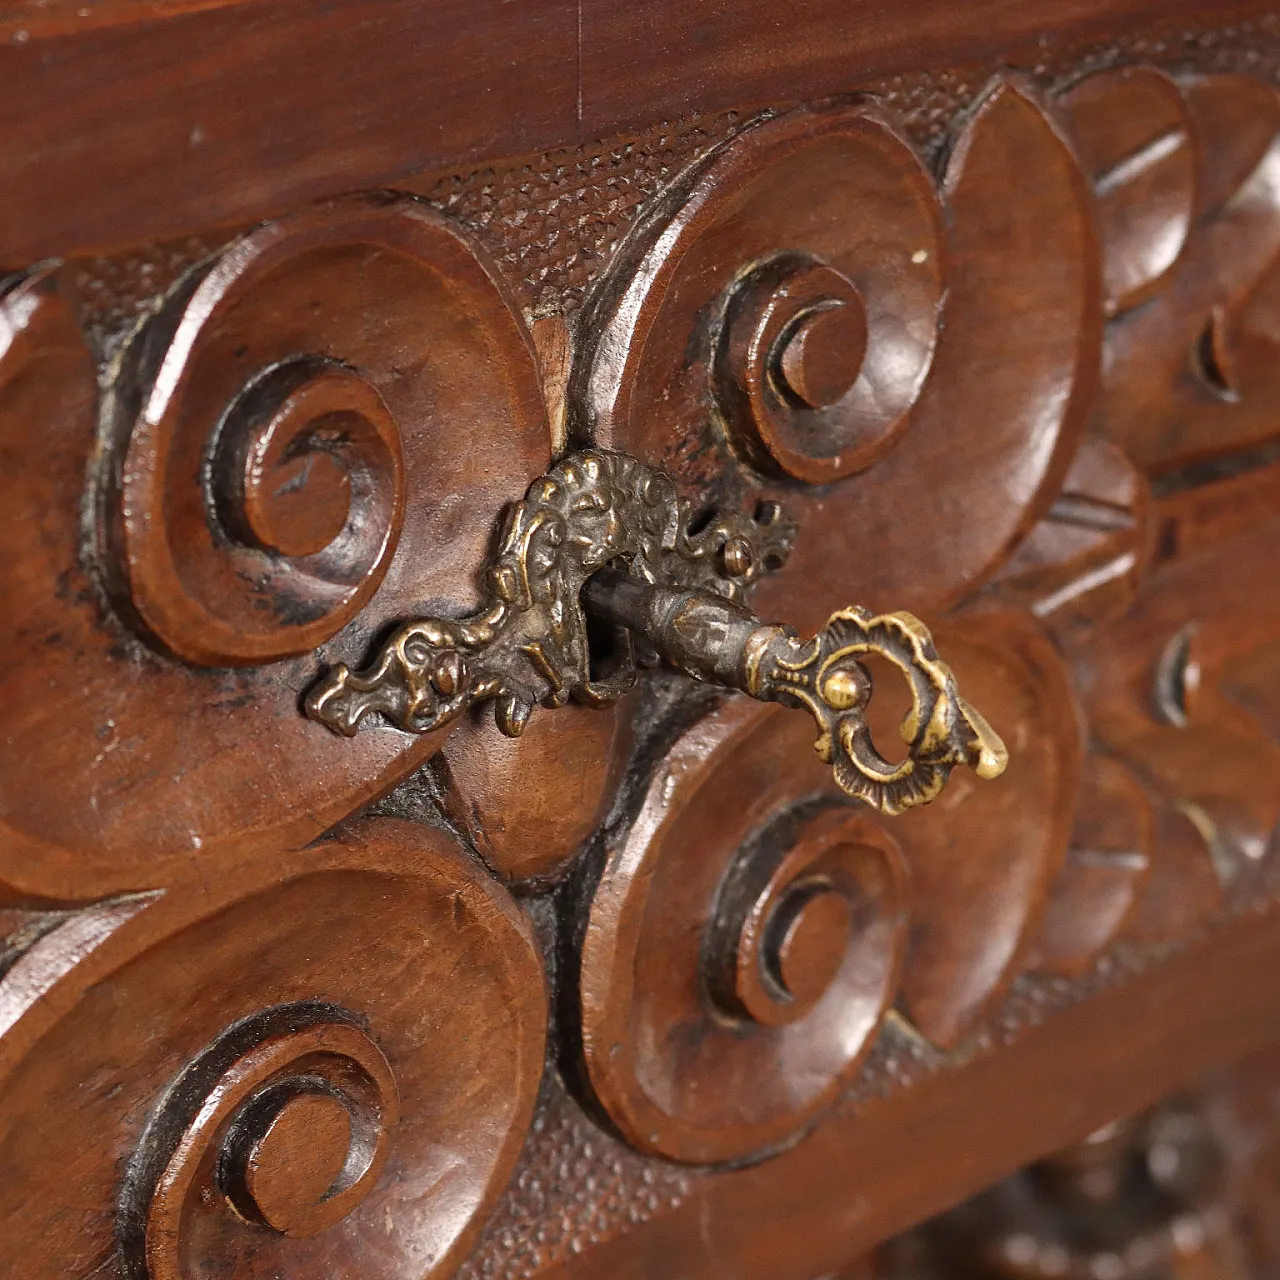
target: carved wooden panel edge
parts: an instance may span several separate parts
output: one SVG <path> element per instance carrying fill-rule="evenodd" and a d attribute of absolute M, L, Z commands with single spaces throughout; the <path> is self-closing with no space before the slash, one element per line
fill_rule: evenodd
<path fill-rule="evenodd" d="M 7 343 L 1 393 L 10 395 L 4 411 L 22 421 L 35 441 L 51 418 L 79 424 L 82 453 L 72 459 L 50 457 L 47 475 L 40 478 L 55 498 L 44 505 L 67 512 L 66 496 L 82 492 L 85 468 L 103 465 L 84 509 L 101 542 L 87 551 L 78 522 L 64 525 L 50 536 L 62 539 L 52 559 L 76 568 L 83 580 L 76 586 L 58 585 L 92 619 L 85 632 L 110 639 L 105 660 L 124 670 L 181 670 L 184 689 L 174 694 L 169 709 L 203 706 L 212 719 L 252 713 L 263 704 L 261 689 L 250 686 L 230 668 L 242 663 L 250 673 L 269 660 L 294 661 L 298 654 L 309 655 L 347 622 L 354 625 L 340 644 L 357 653 L 377 632 L 383 620 L 360 611 L 389 583 L 396 591 L 383 617 L 393 618 L 407 607 L 475 589 L 462 552 L 488 543 L 488 502 L 477 502 L 467 537 L 434 526 L 404 510 L 415 502 L 427 503 L 425 489 L 448 450 L 431 434 L 452 424 L 427 414 L 422 405 L 446 392 L 459 397 L 455 411 L 470 423 L 499 422 L 528 443 L 514 460 L 508 451 L 512 434 L 502 434 L 491 455 L 505 459 L 502 482 L 493 484 L 495 502 L 508 500 L 550 455 L 549 435 L 533 351 L 507 288 L 466 234 L 415 200 L 351 200 L 253 232 L 214 265 L 181 285 L 156 317 L 139 335 L 115 371 L 102 421 L 93 423 L 92 367 L 60 295 L 56 273 L 40 272 L 4 295 Z M 1154 207 L 1166 232 L 1170 226 L 1189 228 L 1186 254 L 1192 254 L 1191 213 L 1199 209 L 1201 234 L 1236 201 L 1257 221 L 1264 259 L 1272 222 L 1280 215 L 1266 206 L 1271 151 L 1248 139 L 1237 149 L 1215 146 L 1220 137 L 1204 131 L 1229 124 L 1271 91 L 1235 78 L 1231 82 L 1187 81 L 1181 85 L 1167 76 L 1117 73 L 1044 104 L 1038 91 L 1011 80 L 997 84 L 966 125 L 945 172 L 941 195 L 977 219 L 987 208 L 980 197 L 967 202 L 966 173 L 998 174 L 1023 147 L 1044 155 L 1070 197 L 1063 215 L 1079 234 L 1078 246 L 1091 244 L 1096 231 L 1103 235 L 1103 255 L 1098 262 L 1081 261 L 1076 286 L 1063 303 L 1072 318 L 1061 369 L 1049 377 L 1068 392 L 1041 426 L 1041 478 L 1014 503 L 1009 529 L 978 555 L 974 567 L 950 565 L 934 590 L 921 596 L 939 610 L 969 596 L 988 579 L 988 599 L 956 614 L 952 626 L 974 625 L 992 637 L 996 649 L 1023 666 L 1029 687 L 1054 681 L 1064 690 L 1057 702 L 1067 708 L 1056 730 L 1061 743 L 1054 762 L 1043 767 L 1057 780 L 1045 792 L 1073 794 L 1081 712 L 1058 667 L 1067 662 L 1090 690 L 1083 713 L 1092 779 L 1126 769 L 1137 780 L 1125 786 L 1140 817 L 1133 825 L 1138 840 L 1165 841 L 1183 849 L 1189 863 L 1204 867 L 1207 850 L 1207 876 L 1181 913 L 1158 912 L 1143 925 L 1132 953 L 1134 966 L 1186 943 L 1207 919 L 1251 906 L 1275 888 L 1270 881 L 1269 835 L 1276 818 L 1268 799 L 1215 793 L 1209 796 L 1181 794 L 1187 771 L 1196 767 L 1196 747 L 1151 745 L 1150 735 L 1132 731 L 1135 715 L 1149 714 L 1151 698 L 1170 730 L 1200 727 L 1213 741 L 1244 744 L 1270 761 L 1277 750 L 1246 712 L 1216 706 L 1210 677 L 1274 621 L 1262 608 L 1260 617 L 1233 633 L 1206 627 L 1202 646 L 1193 663 L 1185 650 L 1191 641 L 1180 631 L 1164 639 L 1153 672 L 1141 672 L 1144 702 L 1134 711 L 1127 706 L 1116 709 L 1088 672 L 1105 659 L 1107 627 L 1161 626 L 1170 608 L 1161 603 L 1184 568 L 1173 562 L 1150 565 L 1152 525 L 1171 505 L 1166 501 L 1153 515 L 1143 475 L 1098 443 L 1099 436 L 1129 445 L 1136 438 L 1125 434 L 1142 413 L 1114 412 L 1092 422 L 1086 437 L 1085 410 L 1096 401 L 1076 398 L 1077 383 L 1091 391 L 1104 302 L 1111 313 L 1106 341 L 1128 340 L 1129 311 L 1136 298 L 1148 303 L 1144 317 L 1174 289 L 1180 270 L 1193 271 L 1194 257 L 1149 263 L 1141 280 L 1111 278 L 1106 257 L 1106 218 L 1090 205 L 1081 177 L 1066 168 L 1072 156 L 1064 135 L 1085 151 L 1090 123 L 1083 103 L 1090 93 L 1116 111 L 1138 83 L 1175 122 L 1170 126 L 1161 115 L 1154 143 L 1140 140 L 1139 162 L 1124 168 L 1127 156 L 1101 172 L 1087 170 L 1096 199 L 1138 199 L 1142 192 L 1125 189 L 1129 174 L 1173 187 Z M 910 968 L 900 933 L 904 924 L 903 883 L 909 879 L 911 838 L 894 834 L 828 830 L 821 803 L 803 817 L 817 826 L 790 832 L 774 852 L 779 879 L 754 885 L 754 898 L 736 880 L 750 878 L 737 866 L 724 882 L 711 885 L 711 897 L 722 894 L 711 933 L 735 935 L 733 946 L 747 946 L 746 961 L 709 936 L 707 956 L 693 958 L 697 964 L 711 962 L 706 982 L 720 991 L 724 1002 L 747 1009 L 761 1028 L 798 1027 L 843 974 L 849 925 L 840 923 L 842 892 L 832 893 L 827 879 L 818 884 L 809 875 L 819 865 L 828 880 L 850 886 L 846 901 L 859 898 L 872 922 L 889 934 L 861 1014 L 868 1027 L 848 1061 L 838 1063 L 831 1074 L 839 1087 L 820 1093 L 823 1106 L 851 1080 L 875 1032 L 887 1026 L 887 1041 L 903 1028 L 902 1013 L 885 1018 L 900 972 Z M 706 348 L 713 366 L 723 356 L 728 372 L 717 366 L 705 393 L 715 405 L 710 438 L 717 439 L 721 460 L 705 480 L 717 498 L 767 491 L 779 482 L 777 467 L 761 463 L 761 444 L 772 428 L 749 425 L 757 444 L 744 448 L 727 427 L 715 437 L 715 414 L 727 421 L 737 411 L 751 418 L 784 404 L 799 411 L 830 394 L 833 404 L 842 402 L 862 375 L 860 361 L 852 361 L 855 377 L 838 368 L 832 382 L 829 353 L 808 353 L 815 310 L 819 314 L 854 310 L 852 303 L 862 295 L 853 275 L 837 271 L 838 281 L 807 261 L 801 271 L 788 262 L 780 283 L 771 276 L 767 304 L 778 294 L 801 311 L 804 351 L 790 354 L 790 344 L 798 339 L 795 316 L 775 322 L 786 333 L 786 350 L 775 352 L 772 314 L 754 318 L 755 328 L 741 344 L 731 334 Z M 415 389 L 413 378 L 433 376 L 429 369 L 397 366 L 373 376 L 379 344 L 387 341 L 385 332 L 374 340 L 342 331 L 315 339 L 317 351 L 300 359 L 296 316 L 307 312 L 313 294 L 360 296 L 362 290 L 373 310 L 384 306 L 404 325 L 412 346 L 427 315 L 459 289 L 483 302 L 475 304 L 485 317 L 477 349 L 457 355 L 458 364 L 430 394 Z M 606 311 L 617 290 L 629 293 L 638 313 L 657 303 L 627 273 L 634 260 L 627 256 L 648 251 L 647 238 L 674 206 L 677 219 L 723 195 L 722 183 L 730 199 L 758 198 L 765 210 L 761 217 L 776 216 L 767 193 L 758 191 L 766 166 L 746 165 L 745 176 L 733 171 L 739 156 L 758 146 L 766 156 L 772 138 L 790 143 L 797 134 L 811 137 L 813 112 L 759 125 L 747 134 L 746 150 L 718 154 L 671 188 L 680 195 L 654 210 L 599 288 L 598 305 Z M 1026 897 L 1011 928 L 1006 951 L 979 986 L 962 1019 L 942 1020 L 930 1038 L 946 1049 L 989 1029 L 1002 992 L 1014 984 L 1013 1008 L 1025 992 L 1059 990 L 1016 975 L 1025 961 L 1053 966 L 1046 957 L 1053 948 L 1031 946 L 1060 862 L 1067 857 L 1069 823 L 1063 821 L 1061 848 L 1048 852 L 1027 877 Z M 200 598 L 202 575 L 218 575 L 224 569 L 216 563 L 225 554 L 268 553 L 270 573 L 280 569 L 279 560 L 322 558 L 337 543 L 336 588 L 321 578 L 324 604 L 335 602 L 332 621 L 312 597 L 272 603 L 265 612 L 275 613 L 264 642 L 254 627 L 263 598 L 271 600 L 274 588 L 269 572 L 261 574 L 248 597 L 248 612 L 221 627 L 190 611 L 208 604 Z M 1208 330 L 1193 328 L 1184 333 L 1185 317 L 1171 300 L 1177 323 L 1175 392 L 1183 393 L 1188 375 L 1200 383 L 1219 378 L 1223 386 L 1207 388 L 1220 399 L 1259 394 L 1249 381 L 1258 354 L 1250 344 L 1256 337 L 1236 309 L 1211 310 Z M 681 1145 L 683 1140 L 644 1135 L 622 1100 L 634 1084 L 601 1083 L 593 1076 L 591 1105 L 601 1104 L 633 1142 L 671 1156 L 701 1162 L 757 1157 L 800 1136 L 818 1110 L 798 1107 L 776 1126 L 757 1130 L 737 1115 L 707 1142 Z M 376 759 L 368 767 L 371 777 L 333 798 L 327 817 L 309 812 L 301 825 L 271 827 L 274 815 L 247 829 L 238 847 L 229 843 L 226 865 L 242 865 L 248 853 L 302 844 L 408 774 L 433 744 L 415 754 L 398 737 L 387 738 L 387 749 L 400 756 L 392 766 Z M 920 414 L 909 396 L 913 417 L 899 436 L 896 423 L 847 476 L 781 467 L 790 492 L 809 495 L 803 486 L 848 486 L 843 492 L 861 497 L 883 483 L 887 512 L 902 506 L 892 470 L 882 471 L 880 462 L 892 458 L 896 446 L 929 436 L 928 415 Z M 92 847 L 101 828 L 91 825 L 86 846 L 63 870 L 39 870 L 39 858 L 49 855 L 54 861 L 66 851 L 48 853 L 53 841 L 33 840 L 6 875 L 15 889 L 52 898 L 81 894 L 92 881 Z M 175 519 L 181 529 L 209 529 L 203 512 L 187 510 L 191 491 L 214 506 L 222 526 L 200 549 L 201 562 L 180 572 L 170 564 L 173 545 L 165 546 L 166 520 Z M 1131 954 L 1113 945 L 1135 917 L 1119 910 L 1109 929 L 1054 963 L 1085 972 L 1106 970 L 1113 956 Z M 831 113 L 818 112 L 817 134 L 839 136 L 859 121 L 853 132 L 876 135 L 888 147 L 905 146 L 878 112 L 841 108 Z M 100 736 L 88 773 L 116 754 L 140 751 L 135 739 L 115 732 L 121 726 L 114 714 L 94 729 Z M 154 887 L 154 864 L 137 851 L 140 867 L 103 873 L 101 893 Z M 1274 526 L 1248 531 L 1221 554 L 1202 563 L 1219 563 L 1244 549 L 1251 564 L 1265 560 Z M 1216 167 L 1188 185 L 1184 169 L 1168 178 L 1159 167 L 1169 157 L 1184 157 L 1197 138 L 1198 156 L 1211 156 Z M 289 484 L 309 450 L 320 458 L 319 470 L 304 467 L 302 480 L 319 488 L 302 512 L 288 509 Z M 298 720 L 298 699 L 305 681 L 295 674 L 278 683 L 279 712 L 274 730 Z M 872 347 L 858 325 L 839 325 L 826 339 L 816 330 L 817 343 L 830 340 L 838 356 Z M 597 383 L 570 379 L 570 404 L 580 414 L 574 430 L 585 432 Z M 1193 667 L 1206 673 L 1198 720 L 1176 723 L 1176 714 L 1188 715 L 1186 672 Z M 715 274 L 681 253 L 660 271 L 644 271 L 644 288 L 665 287 L 661 272 L 687 269 Z M 865 322 L 869 336 L 877 319 L 915 324 L 914 311 L 903 321 L 892 298 L 875 304 Z M 971 271 L 977 297 L 984 282 L 978 232 L 960 259 Z M 928 202 L 917 161 L 903 160 L 911 200 Z M 347 761 L 336 758 L 307 766 L 329 791 L 334 771 L 343 772 Z M 220 852 L 195 830 L 180 853 L 213 859 Z M 1044 658 L 1028 657 L 1012 637 L 1019 627 L 1031 627 Z M 584 1002 L 577 1014 L 589 1026 L 592 955 L 584 949 Z M 814 516 L 805 527 L 831 532 L 821 507 L 833 503 L 825 491 L 814 500 Z M 417 539 L 398 577 L 391 561 L 398 538 Z M 201 366 L 202 327 L 219 317 L 208 366 Z M 1084 529 L 1095 539 L 1085 546 L 1059 544 L 1061 528 Z M 715 718 L 740 712 L 715 708 L 686 732 L 707 736 Z M 721 745 L 708 739 L 697 746 L 698 762 L 724 763 L 716 754 Z M 1095 834 L 1075 811 L 1077 837 L 1073 847 L 1084 851 Z M 415 576 L 414 565 L 426 561 L 448 581 L 425 583 Z M 735 1107 L 756 1105 L 758 1088 L 736 1097 L 731 1090 L 724 1095 L 732 1113 Z M 491 896 L 503 893 L 470 864 L 455 860 L 454 867 L 478 878 Z M 604 838 L 619 840 L 618 858 L 629 858 L 620 821 L 611 823 Z M 746 383 L 745 401 L 724 396 L 725 377 Z M 1003 629 L 990 621 L 999 606 L 1023 619 Z M 938 377 L 950 367 L 930 347 L 924 364 Z M 591 373 L 600 353 L 588 345 L 575 368 Z M 244 730 L 226 730 L 221 749 L 243 748 Z M 1136 459 L 1147 466 L 1163 465 L 1168 459 L 1146 453 L 1140 438 Z M 285 475 L 273 491 L 261 488 L 262 476 L 281 467 Z M 1118 672 L 1113 697 L 1128 697 L 1130 672 Z M 262 1136 L 247 1138 L 228 1159 L 239 1163 Z M 468 396 L 482 383 L 496 397 L 477 406 Z M 375 1085 L 381 1069 L 373 1057 L 358 1069 Z M 737 300 L 726 300 L 722 319 L 731 329 L 736 321 Z M 279 761 L 264 769 L 273 787 L 282 786 Z M 357 355 L 340 355 L 337 339 L 353 337 Z M 179 1265 L 162 1259 L 144 1264 L 160 1275 Z M 579 877 L 590 877 L 603 869 L 589 859 L 579 865 Z M 436 330 L 439 345 L 452 344 L 457 327 Z M 424 438 L 404 439 L 396 422 L 409 423 Z M 48 712 L 44 703 L 28 712 L 33 729 Z M 300 577 L 290 564 L 281 579 L 292 591 Z M 178 794 L 199 796 L 200 786 L 185 778 Z M 177 494 L 171 502 L 157 497 L 175 477 Z M 312 306 L 310 323 L 324 326 L 324 306 Z M 640 353 L 658 363 L 655 378 L 663 379 L 663 353 Z M 677 885 L 664 902 L 693 900 Z M 790 589 L 807 598 L 809 592 L 802 574 Z M 126 769 L 116 779 L 127 800 L 130 775 Z M 460 477 L 451 492 L 469 494 L 467 474 Z M 797 801 L 810 804 L 815 796 L 799 783 Z M 640 374 L 622 378 L 629 395 L 640 382 Z M 441 571 L 445 545 L 460 553 Z M 1235 443 L 1253 443 L 1255 426 L 1249 426 Z M 147 759 L 165 755 L 163 746 L 147 745 Z M 173 541 L 183 550 L 200 543 L 184 536 Z M 1176 884 L 1169 890 L 1185 904 L 1185 885 Z M 840 567 L 856 585 L 858 565 Z M 555 878 L 568 871 L 568 858 L 550 872 Z M 503 371 L 502 385 L 494 392 L 494 367 Z M 595 938 L 589 916 L 583 948 Z M 921 374 L 920 398 L 934 385 Z M 421 482 L 407 478 L 417 458 Z M 803 892 L 795 896 L 791 882 L 799 873 Z M 786 388 L 767 379 L 779 377 L 775 362 L 785 376 Z M 235 326 L 242 324 L 249 342 L 240 344 Z M 307 672 L 317 669 L 314 657 L 301 660 Z M 229 571 L 242 581 L 247 575 L 239 564 Z M 660 963 L 669 963 L 672 954 L 659 946 Z M 775 985 L 757 989 L 761 972 Z M 1115 853 L 1144 854 L 1144 849 L 1112 849 Z M 1102 591 L 1102 587 L 1119 588 L 1119 600 Z M 25 475 L 32 465 L 28 455 L 20 455 Z M 873 542 L 878 531 L 874 520 L 866 536 Z M 572 892 L 583 892 L 583 879 L 575 878 Z M 1027 398 L 1036 404 L 1043 398 L 1033 388 Z M 64 680 L 81 680 L 83 665 Z M 1027 550 L 1038 539 L 1043 548 L 1033 555 Z M 856 828 L 865 818 L 841 818 Z M 1173 462 L 1185 463 L 1187 454 L 1171 454 Z M 1100 277 L 1108 285 L 1105 296 L 1096 286 Z M 1257 282 L 1247 271 L 1247 294 Z M 1217 197 L 1201 193 L 1218 183 Z M 656 766 L 651 781 L 664 787 Z M 932 1062 L 935 1049 L 923 1050 L 923 1058 Z M 1028 712 L 1033 730 L 1045 731 Z M 235 1195 L 250 1195 L 237 1181 Z M 226 592 L 212 594 L 215 603 L 226 599 Z M 1078 999 L 1080 987 L 1063 988 Z M 43 767 L 38 759 L 27 762 L 30 769 Z M 875 856 L 845 850 L 878 850 Z M 28 500 L 46 496 L 38 487 Z M 185 686 L 201 686 L 194 698 Z M 932 227 L 938 218 L 930 213 L 925 222 Z M 1043 637 L 1048 631 L 1061 653 Z M 1142 123 L 1139 109 L 1128 117 Z M 267 791 L 267 799 L 278 799 L 279 792 Z M 341 275 L 357 263 L 358 273 Z M 858 974 L 870 971 L 858 960 Z M 578 926 L 573 921 L 563 926 L 569 932 Z M 802 1035 L 801 1050 L 812 1050 Z M 773 1005 L 787 1006 L 784 1016 Z M 42 396 L 57 397 L 52 406 Z"/>
<path fill-rule="evenodd" d="M 1152 1277 L 1191 1270 L 1212 1276 L 1264 1275 L 1275 1255 L 1274 1214 L 1267 1183 L 1274 1164 L 1275 1123 L 1265 1097 L 1276 1067 L 1274 1050 L 1261 1052 L 1226 1070 L 1216 1070 L 1138 1114 L 1117 1116 L 1080 1142 L 1035 1162 L 948 1213 L 888 1243 L 838 1277 L 919 1277 L 947 1274 L 957 1267 L 977 1276 Z"/>

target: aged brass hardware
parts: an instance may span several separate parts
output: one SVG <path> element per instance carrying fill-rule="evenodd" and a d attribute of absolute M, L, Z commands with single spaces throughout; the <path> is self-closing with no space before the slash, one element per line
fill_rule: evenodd
<path fill-rule="evenodd" d="M 701 680 L 809 710 L 819 727 L 816 748 L 843 790 L 888 814 L 930 801 L 940 792 L 953 766 L 966 763 L 985 779 L 997 777 L 1008 762 L 1004 745 L 983 719 L 959 696 L 953 675 L 937 654 L 925 626 L 906 612 L 877 615 L 858 607 L 842 609 L 810 640 L 754 617 L 745 603 L 757 578 L 784 565 L 796 529 L 779 506 L 723 517 L 690 534 L 688 505 L 665 474 L 622 453 L 591 449 L 568 456 L 534 484 L 509 515 L 498 553 L 487 570 L 488 599 L 478 614 L 462 619 L 429 618 L 405 623 L 391 636 L 369 668 L 357 674 L 338 664 L 305 700 L 308 715 L 339 733 L 353 736 L 365 714 L 380 713 L 405 730 L 422 733 L 444 726 L 477 702 L 494 699 L 500 729 L 518 737 L 536 705 L 559 706 L 571 699 L 600 705 L 618 698 L 634 684 L 638 667 L 665 662 Z M 911 689 L 912 708 L 900 728 L 908 756 L 894 764 L 877 752 L 864 719 L 872 682 L 860 658 L 880 654 L 900 669 Z M 612 627 L 613 643 L 607 670 L 593 669 L 588 617 Z"/>

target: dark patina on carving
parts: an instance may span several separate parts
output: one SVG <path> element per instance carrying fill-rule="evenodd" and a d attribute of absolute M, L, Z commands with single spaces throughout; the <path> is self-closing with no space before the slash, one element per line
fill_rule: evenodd
<path fill-rule="evenodd" d="M 838 611 L 813 639 L 801 640 L 787 628 L 763 623 L 745 607 L 751 585 L 785 562 L 796 527 L 775 503 L 753 515 L 721 515 L 691 534 L 689 505 L 664 473 L 620 452 L 589 450 L 570 455 L 537 481 L 509 515 L 498 553 L 487 572 L 488 600 L 477 614 L 462 620 L 431 618 L 407 622 L 393 634 L 367 672 L 355 673 L 341 663 L 307 696 L 307 713 L 333 730 L 351 737 L 366 714 L 379 712 L 407 731 L 424 732 L 445 726 L 478 701 L 495 700 L 499 727 L 510 736 L 519 736 L 536 705 L 559 706 L 571 699 L 599 705 L 616 699 L 634 685 L 638 667 L 664 661 L 702 680 L 810 710 L 820 730 L 816 748 L 843 790 L 890 814 L 935 798 L 956 764 L 969 764 L 984 778 L 997 777 L 1008 762 L 1004 746 L 983 719 L 959 697 L 950 669 L 939 659 L 924 625 L 905 612 L 878 616 L 857 607 Z M 909 756 L 898 764 L 887 761 L 872 744 L 864 715 L 871 691 L 870 677 L 857 659 L 871 653 L 881 654 L 901 670 L 911 688 L 912 710 L 901 728 Z M 613 625 L 613 644 L 606 672 L 593 663 L 589 618 Z"/>

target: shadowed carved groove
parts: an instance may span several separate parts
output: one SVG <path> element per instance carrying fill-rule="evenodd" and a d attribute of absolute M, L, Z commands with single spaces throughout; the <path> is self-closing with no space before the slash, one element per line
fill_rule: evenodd
<path fill-rule="evenodd" d="M 401 1102 L 390 1066 L 353 1014 L 315 1002 L 266 1010 L 225 1032 L 175 1079 L 140 1140 L 137 1156 L 125 1177 L 120 1204 L 121 1245 L 130 1276 L 140 1280 L 182 1280 L 185 1270 L 181 1259 L 188 1202 L 221 1195 L 239 1217 L 289 1237 L 313 1236 L 342 1220 L 366 1195 L 382 1170 Z"/>

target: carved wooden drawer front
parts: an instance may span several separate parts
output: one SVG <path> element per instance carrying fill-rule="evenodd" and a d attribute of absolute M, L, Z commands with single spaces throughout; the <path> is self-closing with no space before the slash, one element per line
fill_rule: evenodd
<path fill-rule="evenodd" d="M 1206 1077 L 1276 1041 L 1280 784 L 1280 19 L 1264 5 L 970 5 L 834 6 L 597 5 L 237 0 L 161 5 L 23 0 L 0 10 L 0 184 L 0 582 L 0 1272 L 17 1280 L 655 1280 L 996 1275 L 1035 1280 L 1250 1274 L 1226 1225 L 1243 1195 L 1259 1240 L 1274 1220 L 1274 1055 Z"/>

